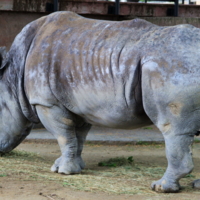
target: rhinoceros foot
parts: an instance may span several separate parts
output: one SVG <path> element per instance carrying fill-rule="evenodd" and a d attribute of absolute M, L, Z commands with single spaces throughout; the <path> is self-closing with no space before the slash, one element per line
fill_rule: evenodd
<path fill-rule="evenodd" d="M 152 183 L 151 187 L 152 189 L 153 190 L 157 192 L 164 193 L 174 193 L 179 191 L 180 187 L 179 183 L 178 182 L 174 182 L 169 180 L 165 178 L 163 178 L 159 180 Z"/>
<path fill-rule="evenodd" d="M 76 161 L 79 165 L 81 169 L 84 169 L 85 168 L 85 164 L 84 161 L 83 161 L 81 156 L 78 156 L 76 159 Z"/>
<path fill-rule="evenodd" d="M 192 187 L 196 189 L 200 189 L 200 179 L 198 179 L 192 182 Z"/>
<path fill-rule="evenodd" d="M 54 164 L 51 168 L 51 171 L 60 173 L 65 174 L 75 174 L 80 173 L 82 169 L 84 166 L 84 162 L 82 163 L 81 164 L 79 159 L 77 159 L 69 160 L 65 158 L 62 156 L 56 160 Z"/>

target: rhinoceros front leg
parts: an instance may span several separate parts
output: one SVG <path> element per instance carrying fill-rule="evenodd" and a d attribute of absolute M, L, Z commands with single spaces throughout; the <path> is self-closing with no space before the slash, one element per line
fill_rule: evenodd
<path fill-rule="evenodd" d="M 180 189 L 179 180 L 186 175 L 192 171 L 193 167 L 193 163 L 192 156 L 191 147 L 193 140 L 194 137 L 189 135 L 175 135 L 168 133 L 168 135 L 164 135 L 165 139 L 166 149 L 166 154 L 168 162 L 168 166 L 166 171 L 163 177 L 159 180 L 153 183 L 152 184 L 152 189 L 158 192 L 176 192 Z"/>
<path fill-rule="evenodd" d="M 36 108 L 39 117 L 41 121 L 47 130 L 53 134 L 56 138 L 60 147 L 61 152 L 61 156 L 57 159 L 51 169 L 54 172 L 69 174 L 80 173 L 83 166 L 83 165 L 79 158 L 77 158 L 78 144 L 75 128 L 76 127 L 73 120 L 71 119 L 73 118 L 71 113 L 66 110 L 65 108 L 61 108 L 57 106 L 47 107 L 37 105 Z"/>
<path fill-rule="evenodd" d="M 76 156 L 77 161 L 79 164 L 82 170 L 83 169 L 85 168 L 85 164 L 81 156 L 83 148 L 84 143 L 87 135 L 91 127 L 91 125 L 86 123 L 85 122 L 82 126 L 78 127 L 77 126 L 75 130 L 76 132 L 77 140 L 78 144 L 77 149 L 77 158 Z"/>

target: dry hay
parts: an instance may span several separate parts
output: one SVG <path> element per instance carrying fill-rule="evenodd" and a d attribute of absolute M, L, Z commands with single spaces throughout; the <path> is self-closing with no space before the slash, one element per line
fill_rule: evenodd
<path fill-rule="evenodd" d="M 152 181 L 161 178 L 164 173 L 165 168 L 157 166 L 144 166 L 143 163 L 135 163 L 132 158 L 124 158 L 124 157 L 103 161 L 103 167 L 98 167 L 92 170 L 86 169 L 79 175 L 70 175 L 66 176 L 55 173 L 50 172 L 50 168 L 53 161 L 46 158 L 42 158 L 36 154 L 23 151 L 14 150 L 10 153 L 6 154 L 0 158 L 0 177 L 6 177 L 14 179 L 18 179 L 30 181 L 52 181 L 71 188 L 80 190 L 93 192 L 96 191 L 101 191 L 112 194 L 149 194 L 147 195 L 156 194 L 150 190 L 150 185 Z M 188 184 L 194 179 L 194 175 L 190 175 L 186 178 L 180 183 L 185 186 L 185 190 L 188 191 L 192 188 Z M 115 162 L 115 166 L 109 166 L 110 161 L 111 163 Z"/>

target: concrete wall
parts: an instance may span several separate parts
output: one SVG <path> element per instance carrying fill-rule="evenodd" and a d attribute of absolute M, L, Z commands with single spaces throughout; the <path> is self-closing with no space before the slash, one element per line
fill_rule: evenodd
<path fill-rule="evenodd" d="M 108 14 L 108 11 L 116 4 L 113 2 L 106 1 L 88 0 L 59 0 L 59 10 L 64 10 L 73 11 L 80 14 L 99 14 L 104 15 Z M 120 5 L 120 15 L 126 16 L 129 15 L 139 16 L 152 17 L 164 17 L 169 14 L 169 10 L 174 8 L 174 4 L 158 4 L 146 3 L 148 4 L 142 3 L 135 3 L 122 2 Z M 50 4 L 54 5 L 53 4 L 53 0 L 0 0 L 0 10 L 24 11 L 27 12 L 46 12 L 47 7 L 49 8 Z M 200 6 L 194 5 L 185 5 L 179 4 L 179 17 L 200 17 Z"/>
<path fill-rule="evenodd" d="M 190 24 L 199 28 L 200 28 L 200 18 L 186 17 L 139 17 L 146 20 L 152 23 L 162 26 L 171 26 L 181 24 Z"/>
<path fill-rule="evenodd" d="M 0 11 L 0 46 L 5 46 L 8 48 L 9 48 L 13 41 L 15 37 L 21 30 L 25 25 L 34 20 L 42 16 L 44 16 L 44 14 L 38 13 L 24 13 L 12 12 L 8 12 Z"/>
<path fill-rule="evenodd" d="M 120 6 L 120 15 L 124 16 L 133 15 L 139 17 L 143 16 L 148 17 L 165 17 L 169 14 L 169 9 L 174 9 L 174 5 L 172 4 L 158 4 L 146 3 L 148 4 L 142 3 L 121 3 Z M 64 1 L 60 3 L 60 10 L 68 10 L 81 14 L 88 14 L 86 13 L 95 14 L 107 14 L 108 12 L 109 7 L 114 5 L 114 3 L 112 2 L 95 2 L 91 3 L 83 2 L 78 2 Z M 180 3 L 179 8 L 179 17 L 200 17 L 200 6 L 194 5 L 181 5 Z"/>

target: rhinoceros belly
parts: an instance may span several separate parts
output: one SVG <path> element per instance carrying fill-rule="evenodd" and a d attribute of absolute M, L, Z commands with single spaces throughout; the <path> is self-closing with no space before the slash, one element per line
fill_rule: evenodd
<path fill-rule="evenodd" d="M 121 107 L 117 106 L 110 108 L 106 106 L 102 109 L 97 109 L 97 111 L 93 112 L 88 112 L 81 115 L 85 120 L 87 122 L 94 125 L 100 126 L 104 126 L 112 128 L 131 129 L 141 127 L 146 125 L 153 124 L 145 114 L 138 116 L 139 115 L 134 115 L 130 109 L 129 111 L 129 108 L 121 106 Z"/>
<path fill-rule="evenodd" d="M 125 86 L 118 83 L 116 88 L 112 85 L 105 85 L 101 87 L 100 84 L 98 86 L 94 83 L 93 87 L 89 86 L 84 86 L 72 91 L 73 100 L 69 103 L 65 105 L 74 113 L 84 118 L 88 122 L 95 125 L 105 126 L 115 128 L 123 128 L 127 129 L 139 127 L 145 125 L 151 124 L 149 119 L 145 113 L 142 105 L 142 101 L 138 101 L 137 97 L 132 93 L 128 90 L 128 84 Z"/>

